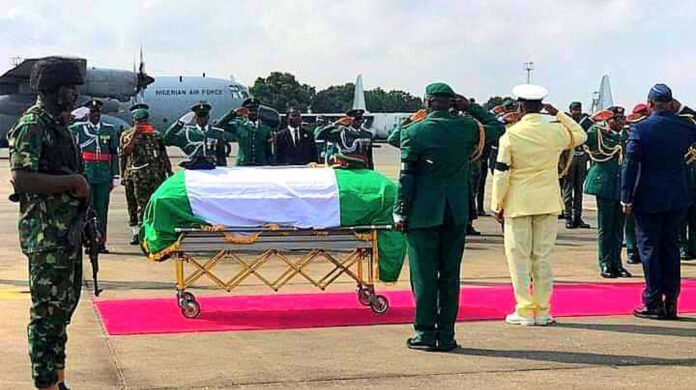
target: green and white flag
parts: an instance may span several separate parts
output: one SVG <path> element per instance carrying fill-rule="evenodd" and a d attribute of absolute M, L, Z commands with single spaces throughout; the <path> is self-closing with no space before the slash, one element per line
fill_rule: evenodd
<path fill-rule="evenodd" d="M 397 189 L 394 182 L 375 171 L 296 167 L 236 167 L 211 170 L 184 170 L 178 172 L 163 183 L 153 195 L 146 209 L 141 234 L 144 240 L 144 246 L 151 259 L 157 259 L 179 238 L 174 229 L 205 226 L 250 227 L 260 227 L 271 224 L 288 227 L 320 229 L 355 226 L 392 224 L 392 211 Z M 398 278 L 405 254 L 406 244 L 402 234 L 394 231 L 380 231 L 378 239 L 380 263 L 380 279 L 388 283 Z"/>

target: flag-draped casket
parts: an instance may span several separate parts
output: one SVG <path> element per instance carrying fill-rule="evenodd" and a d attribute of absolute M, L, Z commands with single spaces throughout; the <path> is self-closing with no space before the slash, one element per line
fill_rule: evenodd
<path fill-rule="evenodd" d="M 143 247 L 150 259 L 157 260 L 165 259 L 178 238 L 175 228 L 199 228 L 209 226 L 221 226 L 239 228 L 256 228 L 270 225 L 317 230 L 345 227 L 391 224 L 393 206 L 396 195 L 396 184 L 376 171 L 297 167 L 235 167 L 210 170 L 184 170 L 178 172 L 163 183 L 153 195 L 146 209 L 141 234 Z M 379 231 L 378 236 L 380 279 L 385 282 L 397 281 L 402 266 L 406 248 L 405 239 L 401 233 L 394 231 Z"/>

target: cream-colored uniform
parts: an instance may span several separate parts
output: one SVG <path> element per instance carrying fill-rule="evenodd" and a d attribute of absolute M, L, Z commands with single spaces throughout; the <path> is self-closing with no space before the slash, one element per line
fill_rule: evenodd
<path fill-rule="evenodd" d="M 553 284 L 550 257 L 557 236 L 557 217 L 564 207 L 558 180 L 558 164 L 561 151 L 583 144 L 587 138 L 586 133 L 574 120 L 560 110 L 556 116 L 557 122 L 542 122 L 542 114 L 527 114 L 500 138 L 496 168 L 493 176 L 492 209 L 497 212 L 503 209 L 505 218 L 504 237 L 505 251 L 511 275 L 516 301 L 516 311 L 519 316 L 526 317 L 549 315 L 549 305 Z"/>

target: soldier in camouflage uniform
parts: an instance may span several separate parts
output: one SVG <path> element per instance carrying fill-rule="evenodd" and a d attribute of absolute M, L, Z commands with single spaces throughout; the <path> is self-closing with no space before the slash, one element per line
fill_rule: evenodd
<path fill-rule="evenodd" d="M 12 180 L 16 194 L 10 198 L 20 202 L 19 235 L 22 251 L 29 259 L 29 283 L 32 301 L 28 328 L 29 350 L 35 387 L 42 389 L 64 389 L 65 348 L 67 340 L 67 328 L 80 297 L 82 271 L 81 242 L 71 233 L 83 227 L 78 217 L 81 203 L 89 196 L 89 185 L 80 173 L 81 163 L 78 149 L 66 125 L 70 120 L 70 112 L 77 97 L 76 85 L 83 84 L 83 79 L 79 67 L 74 61 L 56 56 L 38 61 L 31 72 L 30 86 L 39 92 L 36 104 L 27 110 L 8 134 Z"/>
<path fill-rule="evenodd" d="M 121 183 L 124 187 L 127 206 L 127 210 L 129 219 L 129 226 L 131 227 L 132 237 L 130 243 L 132 245 L 138 245 L 138 213 L 137 200 L 135 196 L 135 191 L 133 183 L 129 176 L 126 168 L 129 164 L 130 159 L 126 156 L 124 156 L 122 147 L 119 146 L 119 162 L 121 175 Z M 149 110 L 149 105 L 142 103 L 137 103 L 130 107 L 131 116 L 137 109 L 141 109 Z M 119 145 L 123 145 L 124 143 L 123 138 L 124 130 L 119 136 Z M 132 122 L 134 125 L 135 121 L 133 118 Z"/>
<path fill-rule="evenodd" d="M 103 237 L 100 253 L 109 253 L 105 246 L 107 235 L 108 211 L 111 192 L 119 180 L 119 172 L 118 153 L 119 141 L 116 127 L 110 124 L 101 121 L 101 108 L 103 104 L 100 100 L 94 99 L 84 106 L 89 109 L 88 120 L 75 123 L 69 127 L 74 136 L 81 151 L 84 164 L 84 173 L 90 185 L 90 197 L 93 207 L 97 214 L 98 225 L 102 239 Z"/>
<path fill-rule="evenodd" d="M 123 133 L 121 137 L 121 145 L 122 155 L 129 160 L 125 171 L 128 179 L 132 181 L 137 205 L 138 227 L 142 225 L 144 210 L 151 196 L 165 179 L 170 175 L 172 171 L 162 135 L 158 132 L 148 123 L 149 113 L 146 108 L 140 108 L 133 111 L 134 126 Z"/>

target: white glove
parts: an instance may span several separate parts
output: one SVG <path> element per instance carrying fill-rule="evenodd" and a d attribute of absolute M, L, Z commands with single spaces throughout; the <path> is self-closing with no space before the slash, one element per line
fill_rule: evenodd
<path fill-rule="evenodd" d="M 86 107 L 79 107 L 71 112 L 71 115 L 77 120 L 83 119 L 85 117 L 90 113 L 90 109 Z"/>
<path fill-rule="evenodd" d="M 191 124 L 196 114 L 193 112 L 188 112 L 178 119 L 178 121 L 186 125 Z"/>
<path fill-rule="evenodd" d="M 121 179 L 117 177 L 114 177 L 112 180 L 112 186 L 113 188 L 118 187 L 121 183 Z"/>

